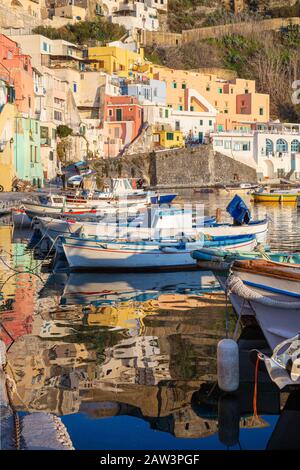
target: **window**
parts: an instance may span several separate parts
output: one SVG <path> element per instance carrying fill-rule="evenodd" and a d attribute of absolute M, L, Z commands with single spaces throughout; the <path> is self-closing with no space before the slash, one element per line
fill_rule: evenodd
<path fill-rule="evenodd" d="M 180 121 L 175 121 L 175 130 L 178 131 L 180 130 Z"/>
<path fill-rule="evenodd" d="M 250 142 L 237 141 L 235 142 L 234 143 L 234 150 L 237 151 L 249 151 L 250 149 Z"/>
<path fill-rule="evenodd" d="M 34 160 L 36 164 L 38 162 L 37 153 L 37 148 L 35 145 L 34 150 Z"/>
<path fill-rule="evenodd" d="M 199 123 L 201 127 L 202 125 L 203 127 L 203 120 L 201 119 Z"/>
<path fill-rule="evenodd" d="M 77 91 L 77 85 L 75 82 L 73 85 L 73 92 L 76 93 Z"/>
<path fill-rule="evenodd" d="M 173 81 L 172 86 L 175 90 L 177 88 L 177 84 L 178 83 L 174 82 Z"/>
<path fill-rule="evenodd" d="M 52 129 L 52 139 L 55 140 L 56 138 L 56 129 Z"/>
<path fill-rule="evenodd" d="M 114 110 L 110 109 L 108 111 L 110 117 L 113 116 L 113 111 Z"/>
<path fill-rule="evenodd" d="M 154 88 L 154 97 L 157 97 L 157 88 Z"/>
<path fill-rule="evenodd" d="M 192 111 L 194 111 L 194 106 L 190 106 L 190 111 L 194 112 Z"/>
<path fill-rule="evenodd" d="M 186 90 L 184 89 L 186 89 L 186 84 L 184 83 L 182 83 L 182 89 Z"/>
<path fill-rule="evenodd" d="M 265 108 L 261 107 L 259 109 L 259 115 L 262 116 L 264 115 L 264 109 Z"/>
<path fill-rule="evenodd" d="M 228 114 L 228 109 L 225 109 L 224 112 L 226 114 Z"/>
<path fill-rule="evenodd" d="M 28 105 L 30 109 L 31 107 L 31 97 L 28 97 Z"/>
<path fill-rule="evenodd" d="M 224 93 L 223 92 L 222 88 L 218 88 L 218 93 L 220 94 Z"/>
<path fill-rule="evenodd" d="M 35 133 L 38 134 L 38 122 L 35 122 Z"/>
<path fill-rule="evenodd" d="M 168 118 L 169 116 L 169 110 L 167 109 L 165 109 L 165 118 Z"/>
<path fill-rule="evenodd" d="M 30 149 L 30 162 L 33 163 L 33 147 L 31 144 Z"/>
<path fill-rule="evenodd" d="M 245 94 L 248 94 L 249 92 L 249 90 L 247 89 L 245 89 Z"/>
<path fill-rule="evenodd" d="M 269 139 L 266 139 L 266 155 L 269 156 L 267 155 L 272 155 L 274 150 L 273 142 Z"/>
<path fill-rule="evenodd" d="M 118 121 L 122 121 L 122 109 L 118 108 L 116 110 L 116 120 Z"/>
<path fill-rule="evenodd" d="M 62 113 L 58 111 L 55 110 L 54 113 L 54 118 L 55 120 L 62 121 Z"/>
<path fill-rule="evenodd" d="M 183 110 L 183 106 L 182 105 L 178 105 L 178 110 L 181 111 Z"/>
<path fill-rule="evenodd" d="M 210 89 L 210 85 L 207 85 L 206 87 L 206 91 L 208 91 L 209 93 Z"/>
<path fill-rule="evenodd" d="M 215 144 L 215 146 L 222 147 L 223 147 L 223 140 L 216 139 L 214 142 Z"/>
<path fill-rule="evenodd" d="M 243 143 L 242 146 L 242 150 L 245 151 L 250 151 L 250 142 L 246 142 L 248 143 Z"/>
<path fill-rule="evenodd" d="M 48 50 L 48 44 L 45 42 L 43 42 L 42 48 L 43 46 L 43 51 L 47 52 Z"/>
<path fill-rule="evenodd" d="M 212 120 L 209 120 L 209 126 L 210 126 L 214 125 L 212 124 Z"/>
<path fill-rule="evenodd" d="M 291 152 L 295 153 L 299 153 L 300 151 L 300 142 L 296 139 L 291 142 Z"/>
<path fill-rule="evenodd" d="M 114 136 L 115 138 L 119 138 L 120 134 L 120 130 L 119 127 L 116 127 L 114 130 Z"/>
<path fill-rule="evenodd" d="M 55 152 L 51 151 L 49 153 L 49 161 L 53 161 L 54 159 L 54 153 Z"/>
<path fill-rule="evenodd" d="M 288 146 L 287 142 L 283 139 L 278 139 L 276 145 L 276 150 L 277 152 L 282 153 L 288 152 Z"/>
<path fill-rule="evenodd" d="M 166 137 L 167 140 L 169 141 L 173 141 L 174 139 L 174 133 L 167 132 Z"/>
<path fill-rule="evenodd" d="M 231 141 L 224 141 L 224 148 L 227 149 L 231 149 Z"/>

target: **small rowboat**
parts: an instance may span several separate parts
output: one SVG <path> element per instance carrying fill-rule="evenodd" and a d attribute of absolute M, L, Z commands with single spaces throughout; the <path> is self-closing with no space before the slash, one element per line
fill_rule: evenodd
<path fill-rule="evenodd" d="M 295 264 L 300 263 L 300 253 L 290 254 L 292 253 L 271 252 L 258 249 L 251 252 L 236 251 L 236 250 L 228 252 L 221 249 L 216 249 L 204 247 L 200 250 L 197 250 L 191 254 L 192 258 L 196 260 L 197 264 L 200 269 L 207 269 L 215 271 L 228 271 L 234 261 L 264 259 L 276 262 Z"/>
<path fill-rule="evenodd" d="M 269 193 L 264 193 L 254 192 L 253 195 L 254 202 L 265 202 L 286 203 L 296 203 L 298 198 L 298 193 L 287 193 L 283 192 Z"/>
<path fill-rule="evenodd" d="M 227 281 L 227 288 L 230 293 L 230 299 L 236 311 L 240 315 L 247 311 L 247 305 L 254 314 L 272 350 L 283 341 L 296 336 L 300 330 L 300 264 L 277 263 L 264 260 L 248 260 L 243 261 L 235 261 L 231 269 L 230 275 Z"/>
<path fill-rule="evenodd" d="M 202 240 L 198 241 L 170 240 L 141 240 L 135 241 L 98 239 L 100 238 L 88 239 L 76 237 L 62 237 L 61 241 L 63 249 L 69 265 L 73 269 L 144 269 L 183 268 L 193 266 L 197 263 L 190 256 L 191 252 L 202 247 L 204 242 L 211 247 L 221 246 L 225 249 L 235 249 L 237 246 L 250 251 L 254 249 L 256 245 L 256 240 L 254 236 L 247 236 L 245 237 L 220 237 L 207 241 Z"/>

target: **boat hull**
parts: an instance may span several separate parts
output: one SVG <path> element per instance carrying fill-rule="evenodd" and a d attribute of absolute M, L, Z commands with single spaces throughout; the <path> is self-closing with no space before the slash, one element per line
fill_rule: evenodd
<path fill-rule="evenodd" d="M 272 351 L 277 345 L 286 340 L 297 335 L 300 330 L 300 283 L 297 277 L 300 276 L 300 265 L 290 266 L 284 263 L 273 263 L 273 268 L 269 262 L 270 266 L 269 272 L 265 274 L 258 272 L 252 269 L 247 271 L 234 266 L 233 273 L 241 279 L 245 285 L 255 293 L 262 295 L 269 299 L 276 302 L 276 306 L 263 304 L 257 300 L 247 300 L 246 304 L 250 305 L 251 309 L 257 320 Z M 234 292 L 230 294 L 233 305 L 239 314 L 243 313 L 244 298 Z M 279 302 L 285 302 L 286 306 L 283 307 Z M 294 306 L 299 304 L 299 308 Z"/>
<path fill-rule="evenodd" d="M 298 194 L 279 194 L 281 193 L 275 194 L 270 193 L 268 194 L 255 194 L 254 192 L 253 196 L 254 202 L 266 202 L 287 203 L 296 203 L 298 198 Z"/>
<path fill-rule="evenodd" d="M 203 244 L 194 242 L 185 244 L 185 248 L 176 248 L 178 243 L 153 244 L 151 243 L 111 243 L 104 240 L 86 240 L 70 237 L 72 238 L 62 239 L 62 246 L 69 265 L 73 269 L 151 269 L 172 268 L 196 266 L 196 262 L 191 256 L 192 251 Z M 256 245 L 256 240 L 253 238 L 247 238 L 240 241 L 243 246 L 244 250 L 253 250 Z M 238 241 L 234 240 L 228 242 L 219 240 L 214 243 L 223 243 L 223 248 L 228 250 L 236 248 Z"/>

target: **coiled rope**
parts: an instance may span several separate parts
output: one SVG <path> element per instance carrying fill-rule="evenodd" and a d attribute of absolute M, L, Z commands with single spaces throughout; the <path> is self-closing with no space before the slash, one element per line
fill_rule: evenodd
<path fill-rule="evenodd" d="M 226 286 L 226 290 L 228 294 L 233 293 L 246 300 L 250 301 L 254 301 L 263 305 L 268 306 L 275 308 L 300 309 L 300 301 L 293 301 L 289 302 L 276 300 L 261 294 L 260 294 L 246 286 L 240 278 L 234 274 L 230 274 L 227 281 Z"/>

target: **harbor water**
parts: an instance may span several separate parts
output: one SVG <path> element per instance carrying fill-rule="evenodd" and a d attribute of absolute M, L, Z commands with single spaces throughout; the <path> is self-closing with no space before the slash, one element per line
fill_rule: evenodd
<path fill-rule="evenodd" d="M 290 413 L 297 418 L 300 412 L 300 401 L 297 394 L 280 393 L 263 368 L 258 373 L 257 411 L 253 408 L 255 361 L 242 352 L 264 344 L 264 338 L 255 325 L 245 326 L 239 333 L 241 355 L 240 390 L 231 396 L 223 396 L 217 388 L 216 362 L 218 341 L 224 338 L 227 323 L 231 335 L 235 327 L 235 316 L 213 274 L 208 271 L 198 271 L 147 273 L 69 273 L 60 266 L 53 273 L 51 260 L 44 261 L 36 240 L 31 240 L 32 232 L 12 228 L 9 219 L 0 219 L 0 277 L 1 289 L 0 308 L 1 336 L 8 348 L 8 360 L 15 378 L 17 392 L 14 397 L 16 410 L 22 414 L 44 411 L 55 414 L 61 418 L 76 449 L 194 449 L 277 449 L 298 439 Z M 262 204 L 254 206 L 246 194 L 245 201 L 249 204 L 254 219 L 268 217 L 270 222 L 267 242 L 271 249 L 291 252 L 300 251 L 300 211 L 295 204 Z M 205 203 L 205 215 L 213 215 L 221 207 L 223 220 L 229 221 L 224 209 L 235 193 L 204 194 L 181 190 L 177 199 L 181 202 Z"/>

